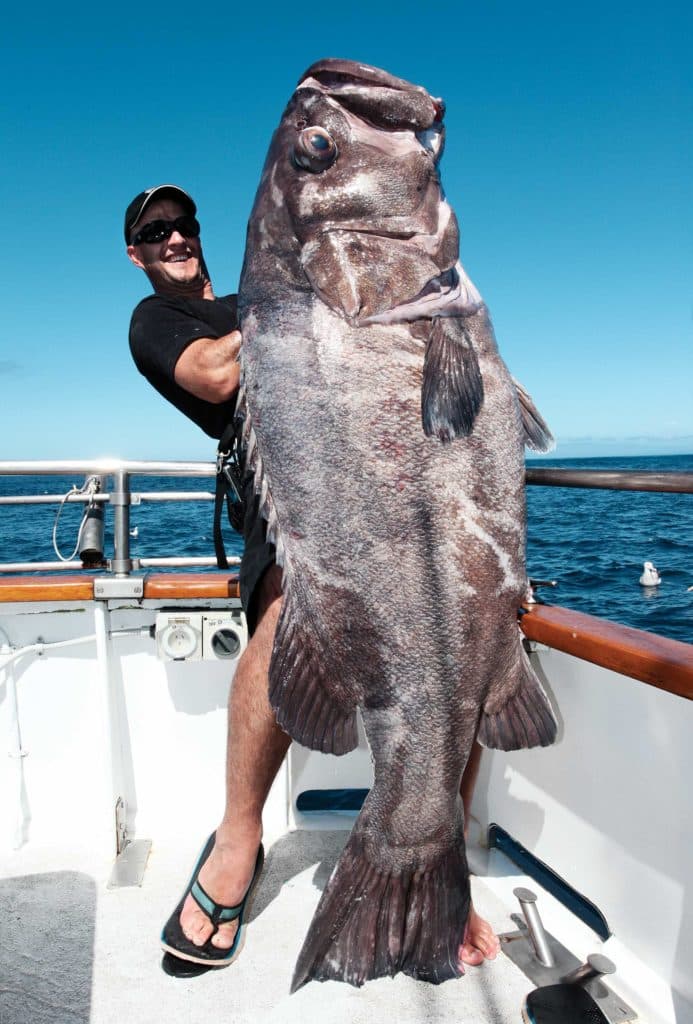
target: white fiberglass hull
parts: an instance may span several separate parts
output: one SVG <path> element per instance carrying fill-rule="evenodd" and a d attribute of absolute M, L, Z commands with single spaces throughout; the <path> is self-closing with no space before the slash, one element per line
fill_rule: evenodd
<path fill-rule="evenodd" d="M 340 832 L 354 820 L 347 814 L 301 815 L 294 802 L 304 790 L 369 786 L 371 761 L 365 746 L 342 760 L 294 747 L 272 790 L 265 814 L 265 838 L 270 854 L 242 956 L 229 970 L 189 981 L 169 979 L 159 969 L 158 932 L 184 884 L 199 846 L 222 814 L 227 692 L 234 664 L 210 661 L 161 661 L 148 631 L 160 606 L 171 608 L 175 601 L 8 603 L 1 608 L 6 667 L 0 671 L 0 730 L 10 754 L 0 772 L 0 784 L 3 920 L 14 934 L 2 957 L 13 981 L 1 997 L 24 1009 L 12 1024 L 45 1020 L 108 1022 L 129 1013 L 141 1021 L 159 1021 L 184 1012 L 189 1019 L 207 1020 L 223 1004 L 235 1020 L 434 1020 L 519 1021 L 520 1002 L 533 985 L 504 957 L 438 989 L 403 978 L 375 982 L 358 991 L 343 985 L 312 985 L 288 998 L 292 967 L 315 904 L 340 847 Z M 692 1021 L 693 910 L 686 887 L 688 854 L 693 842 L 687 787 L 693 756 L 686 742 L 693 725 L 693 703 L 556 651 L 541 648 L 532 657 L 561 711 L 561 738 L 552 749 L 511 754 L 485 753 L 475 797 L 471 862 L 485 878 L 474 879 L 474 900 L 499 931 L 512 931 L 513 887 L 524 884 L 542 892 L 498 852 L 487 853 L 482 845 L 488 824 L 495 821 L 602 909 L 614 935 L 604 945 L 553 898 L 543 893 L 539 903 L 546 926 L 580 958 L 603 949 L 618 965 L 613 987 L 652 1024 Z M 149 838 L 153 845 L 141 887 L 108 889 L 115 849 L 115 801 L 125 804 L 125 826 L 131 839 Z M 93 636 L 82 644 L 13 656 L 8 649 Z M 229 602 L 186 600 L 186 610 L 228 608 Z M 62 1018 L 57 1007 L 69 989 L 72 1009 Z"/>

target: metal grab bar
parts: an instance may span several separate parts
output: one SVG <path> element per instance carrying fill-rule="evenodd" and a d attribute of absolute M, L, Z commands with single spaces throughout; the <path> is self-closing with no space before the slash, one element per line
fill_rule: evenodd
<path fill-rule="evenodd" d="M 73 494 L 65 495 L 57 494 L 0 496 L 0 505 L 14 505 L 25 504 L 29 505 L 48 504 L 54 504 L 64 501 L 68 503 L 101 503 L 106 504 L 110 502 L 110 494 L 106 492 L 101 492 L 90 496 L 86 494 Z M 190 501 L 213 501 L 215 497 L 214 493 L 207 491 L 153 492 L 138 492 L 131 492 L 131 504 L 137 505 L 144 501 L 155 502 Z"/>
<path fill-rule="evenodd" d="M 526 483 L 532 485 L 629 490 L 693 493 L 693 472 L 679 472 L 573 469 L 527 466 L 526 471 Z M 103 459 L 94 461 L 84 460 L 16 461 L 0 460 L 0 475 L 79 475 L 98 474 L 110 476 L 117 472 L 125 472 L 131 475 L 214 477 L 216 469 L 214 462 L 182 462 Z"/>
<path fill-rule="evenodd" d="M 175 477 L 215 477 L 216 467 L 214 462 L 181 462 L 103 459 L 99 460 L 0 461 L 0 476 L 71 475 L 96 474 L 112 478 L 112 489 L 98 494 L 0 496 L 0 505 L 29 504 L 47 504 L 59 501 L 92 501 L 111 504 L 114 509 L 114 552 L 109 564 L 110 571 L 119 577 L 128 576 L 133 570 L 148 565 L 214 565 L 213 559 L 203 562 L 197 560 L 131 559 L 129 543 L 130 508 L 143 500 L 155 502 L 174 501 L 211 501 L 215 496 L 210 492 L 131 492 L 130 487 L 131 475 Z M 693 472 L 622 471 L 618 470 L 576 470 L 557 467 L 526 467 L 526 484 L 531 485 L 672 493 L 693 493 Z M 47 569 L 74 569 L 82 565 L 71 561 L 67 563 L 8 563 L 0 565 L 0 572 L 17 571 L 39 571 Z"/>
<path fill-rule="evenodd" d="M 204 476 L 214 477 L 216 472 L 216 463 L 195 461 L 187 462 L 124 460 L 112 459 L 97 459 L 93 460 L 52 460 L 38 461 L 16 460 L 0 460 L 0 475 L 86 475 L 97 474 L 109 476 L 119 472 L 125 472 L 132 475 L 181 476 L 185 477 Z"/>
<path fill-rule="evenodd" d="M 673 493 L 693 493 L 693 472 L 623 471 L 591 470 L 577 470 L 547 467 L 538 468 L 526 467 L 526 483 L 530 485 L 634 491 Z"/>

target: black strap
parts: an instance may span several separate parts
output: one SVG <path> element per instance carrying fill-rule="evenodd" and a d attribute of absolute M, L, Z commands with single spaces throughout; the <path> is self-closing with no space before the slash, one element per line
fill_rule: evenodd
<path fill-rule="evenodd" d="M 215 552 L 218 569 L 228 569 L 229 566 L 225 551 L 222 534 L 221 525 L 221 512 L 226 492 L 222 473 L 217 470 L 214 512 L 213 531 L 213 536 Z"/>
<path fill-rule="evenodd" d="M 221 519 L 222 508 L 226 499 L 227 513 L 230 525 L 238 532 L 242 532 L 243 522 L 243 505 L 241 492 L 242 474 L 238 452 L 238 425 L 233 421 L 224 431 L 218 445 L 216 464 L 216 479 L 213 530 L 213 536 L 217 566 L 221 569 L 229 569 L 222 536 Z"/>

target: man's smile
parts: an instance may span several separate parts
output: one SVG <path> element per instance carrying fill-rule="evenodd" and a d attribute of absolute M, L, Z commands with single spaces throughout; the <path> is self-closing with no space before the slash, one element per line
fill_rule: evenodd
<path fill-rule="evenodd" d="M 206 275 L 199 237 L 199 224 L 180 203 L 170 197 L 152 202 L 147 209 L 147 216 L 140 230 L 144 236 L 138 244 L 130 247 L 134 261 L 145 270 L 156 291 L 174 294 L 192 294 L 205 287 Z M 147 232 L 147 224 L 153 225 L 152 231 Z M 148 235 L 157 240 L 146 241 Z"/>

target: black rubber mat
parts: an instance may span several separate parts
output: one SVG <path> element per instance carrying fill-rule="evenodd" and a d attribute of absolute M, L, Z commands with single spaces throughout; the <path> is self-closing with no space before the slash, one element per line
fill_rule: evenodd
<path fill-rule="evenodd" d="M 608 1020 L 591 995 L 584 989 L 576 985 L 557 984 L 536 989 L 528 995 L 523 1013 L 527 1024 L 609 1024 Z"/>

